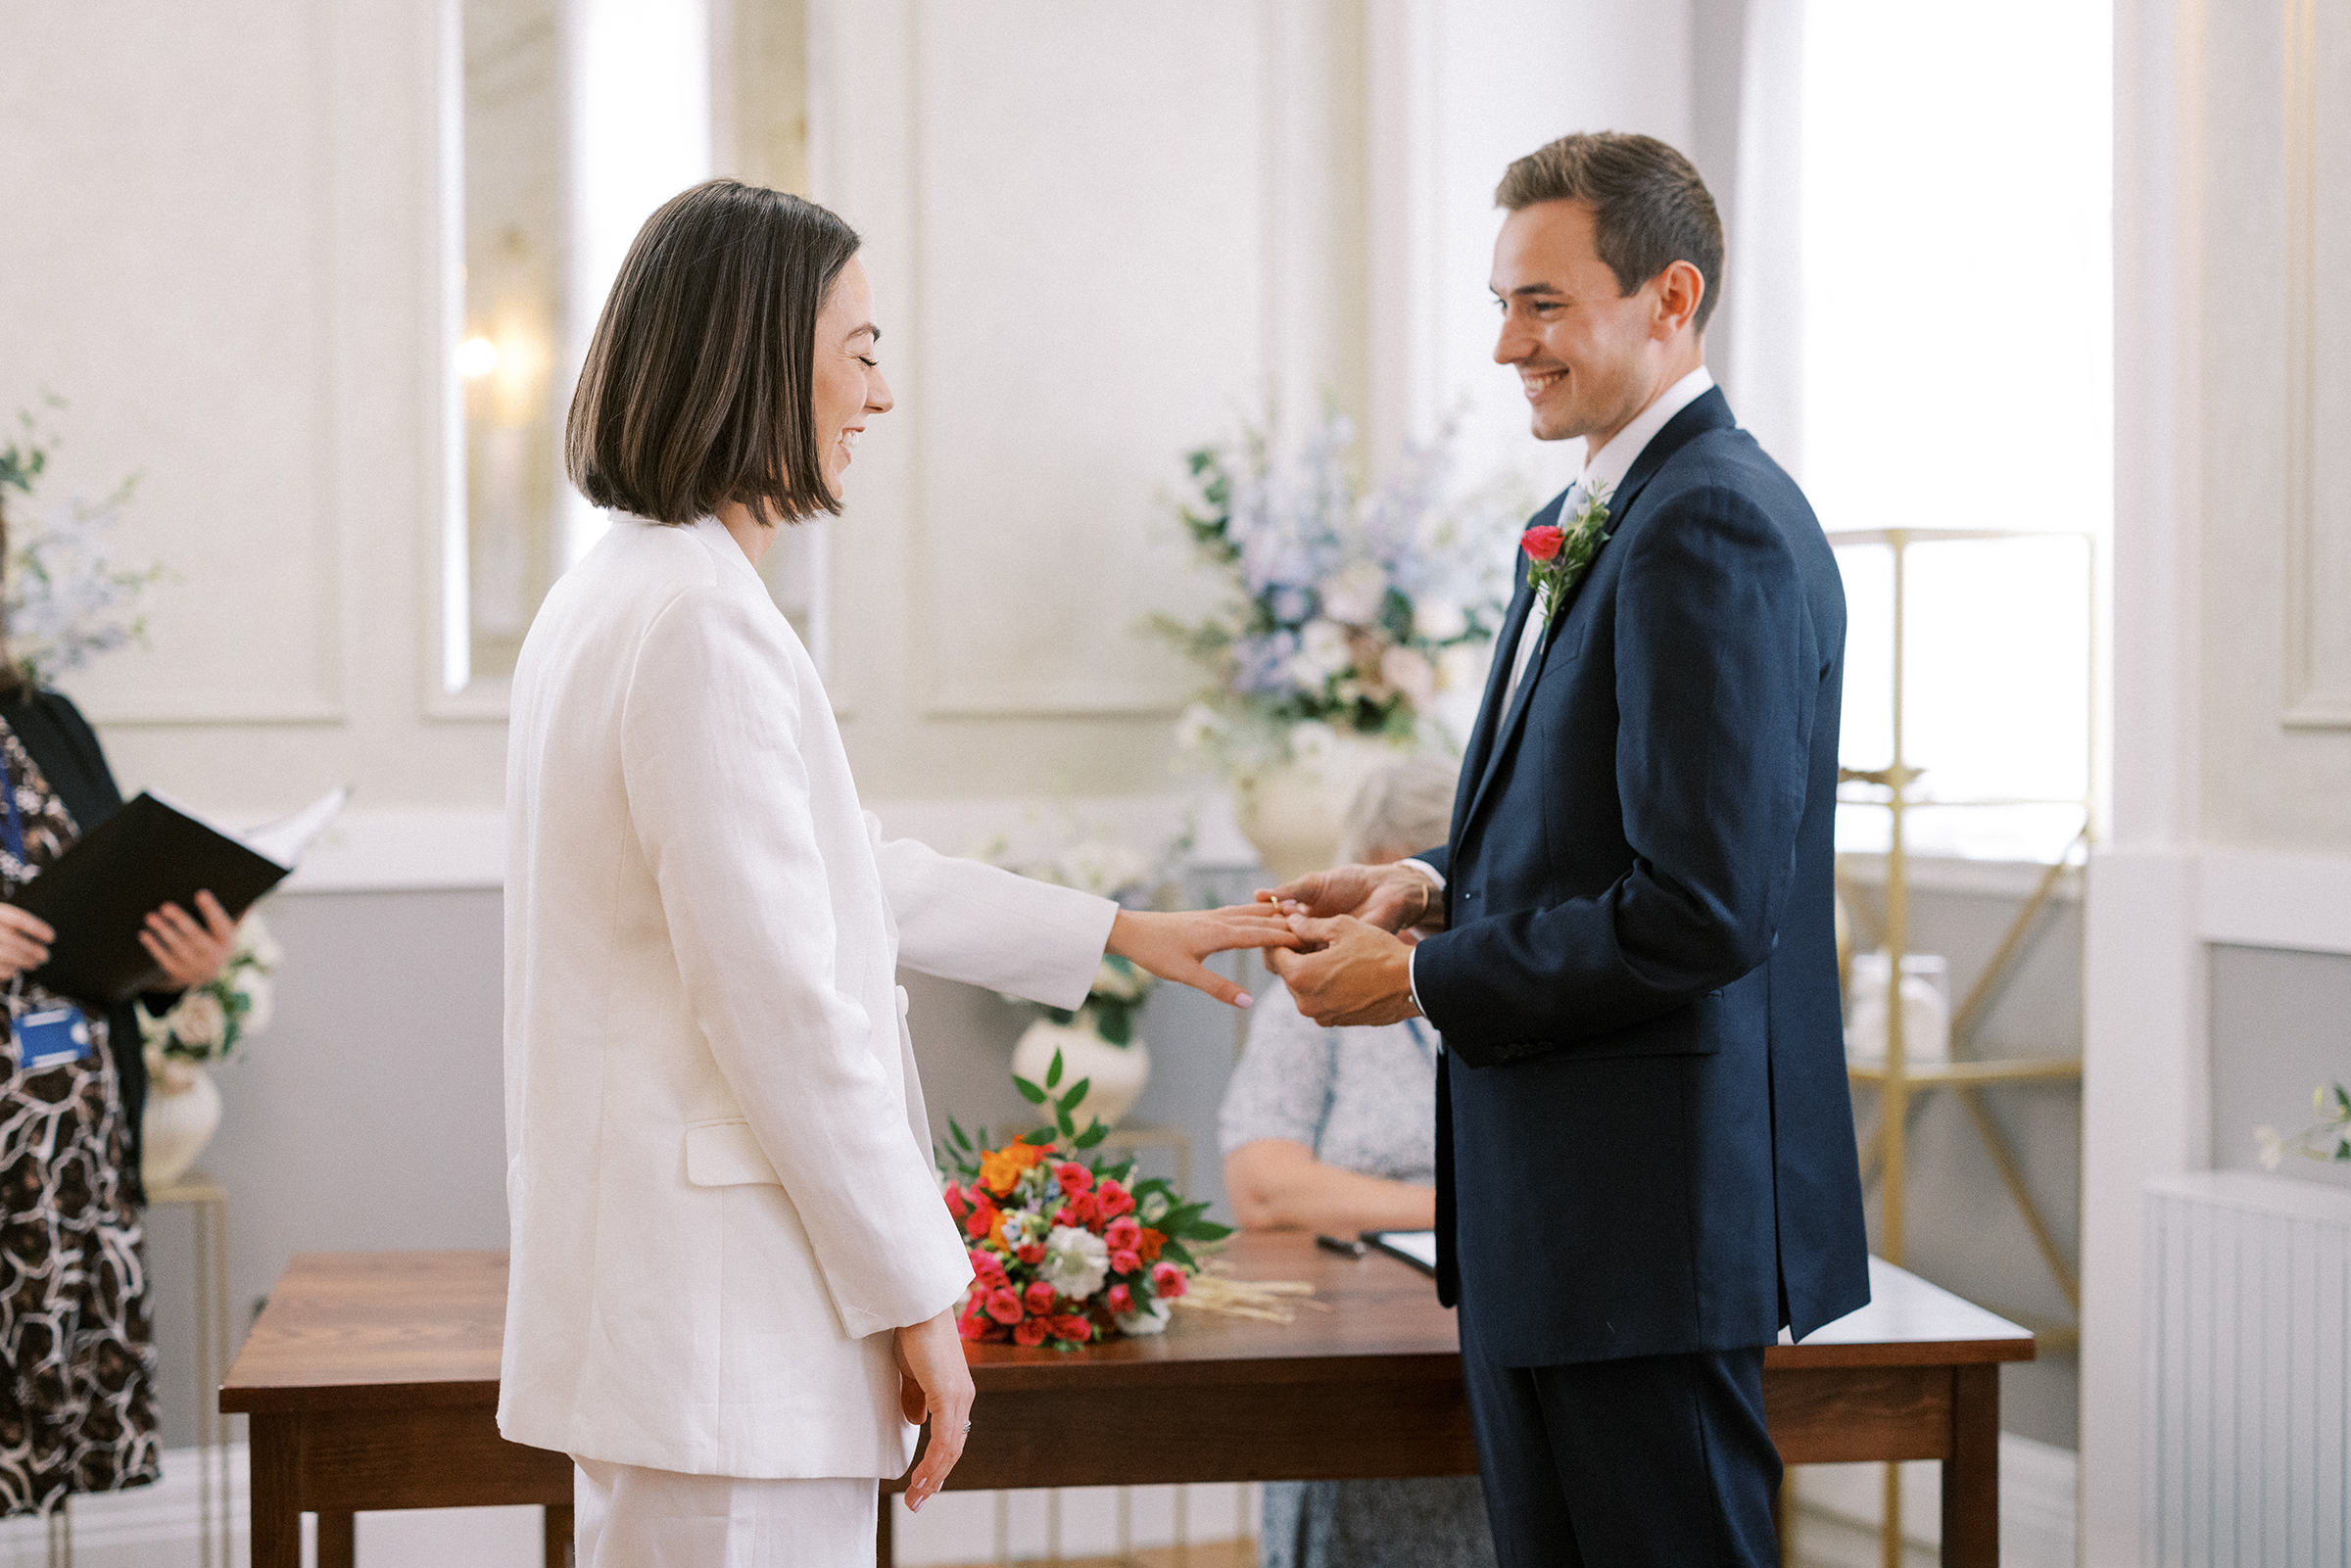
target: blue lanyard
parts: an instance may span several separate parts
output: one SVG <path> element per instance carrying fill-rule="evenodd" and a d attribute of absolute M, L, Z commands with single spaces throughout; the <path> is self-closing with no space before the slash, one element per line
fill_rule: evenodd
<path fill-rule="evenodd" d="M 16 784 L 4 754 L 0 754 L 0 790 L 5 792 L 5 819 L 0 824 L 0 831 L 4 831 L 4 846 L 20 868 L 26 868 L 24 843 Z"/>

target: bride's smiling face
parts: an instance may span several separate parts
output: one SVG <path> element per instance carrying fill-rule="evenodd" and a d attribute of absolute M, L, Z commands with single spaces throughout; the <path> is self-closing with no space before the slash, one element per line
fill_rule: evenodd
<path fill-rule="evenodd" d="M 871 289 L 859 260 L 852 256 L 835 278 L 816 321 L 812 396 L 818 451 L 827 489 L 839 497 L 859 437 L 869 417 L 890 410 L 894 401 L 880 368 L 877 350 L 881 331 L 873 324 Z"/>

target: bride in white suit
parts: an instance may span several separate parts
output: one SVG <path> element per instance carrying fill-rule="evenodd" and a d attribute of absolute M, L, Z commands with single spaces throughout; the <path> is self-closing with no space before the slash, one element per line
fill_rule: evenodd
<path fill-rule="evenodd" d="M 838 506 L 840 483 L 866 419 L 890 408 L 856 235 L 829 212 L 784 194 L 714 180 L 663 206 L 638 236 L 600 318 L 569 416 L 569 474 L 614 520 L 603 540 L 548 595 L 515 671 L 507 788 L 505 1098 L 512 1258 L 499 1423 L 507 1439 L 574 1455 L 579 1568 L 870 1563 L 878 1478 L 902 1473 L 926 1416 L 933 1438 L 907 1494 L 914 1506 L 934 1495 L 964 1447 L 973 1391 L 949 1309 L 972 1276 L 966 1250 L 937 1194 L 898 965 L 1075 1009 L 1106 949 L 1243 1006 L 1248 999 L 1200 962 L 1217 950 L 1288 944 L 1287 927 L 1261 910 L 1148 915 L 883 836 L 858 796 L 817 671 L 753 568 L 781 526 Z"/>

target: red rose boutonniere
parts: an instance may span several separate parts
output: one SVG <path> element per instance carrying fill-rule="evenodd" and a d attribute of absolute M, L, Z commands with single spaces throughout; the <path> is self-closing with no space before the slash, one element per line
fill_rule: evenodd
<path fill-rule="evenodd" d="M 1574 503 L 1567 526 L 1545 525 L 1525 530 L 1520 545 L 1529 561 L 1528 576 L 1537 595 L 1535 612 L 1548 629 L 1572 589 L 1588 569 L 1601 545 L 1609 537 L 1606 530 L 1612 486 L 1586 493 L 1579 485 L 1569 499 Z"/>

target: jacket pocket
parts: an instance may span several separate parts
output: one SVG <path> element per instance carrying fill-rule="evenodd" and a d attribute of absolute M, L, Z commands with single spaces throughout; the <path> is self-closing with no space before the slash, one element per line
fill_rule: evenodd
<path fill-rule="evenodd" d="M 744 1119 L 722 1119 L 690 1125 L 685 1140 L 687 1180 L 695 1186 L 713 1187 L 747 1184 L 781 1185 L 781 1180 Z"/>

